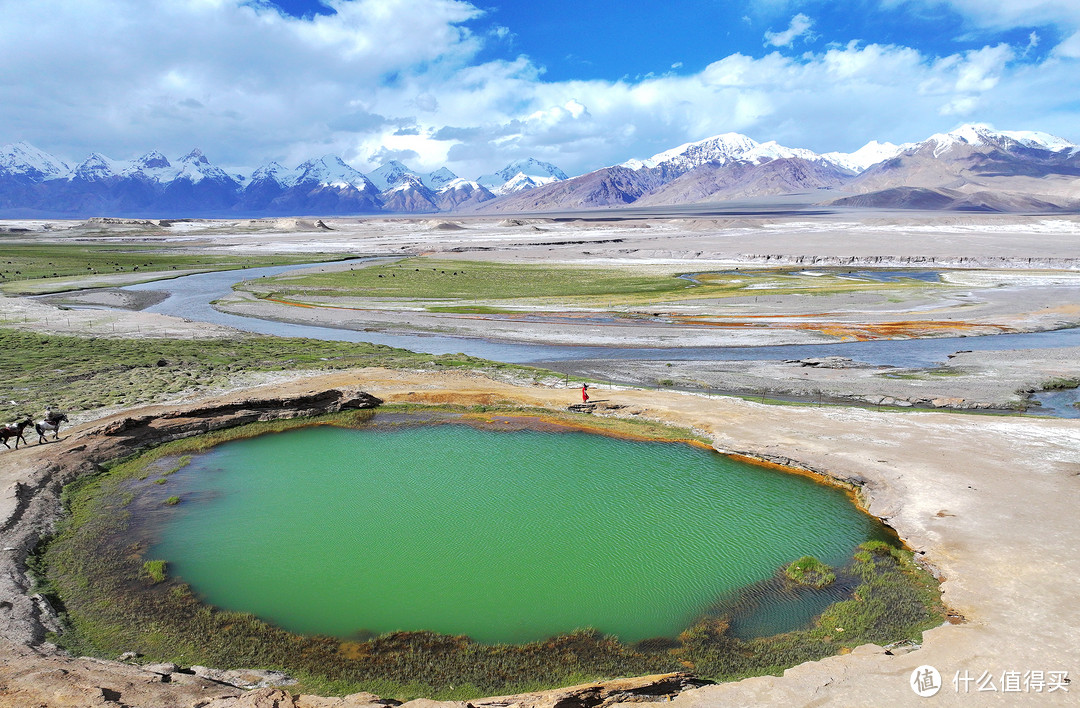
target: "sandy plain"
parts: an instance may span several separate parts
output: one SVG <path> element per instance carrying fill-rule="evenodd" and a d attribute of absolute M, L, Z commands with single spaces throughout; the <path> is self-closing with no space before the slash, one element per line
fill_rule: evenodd
<path fill-rule="evenodd" d="M 1032 683 L 1033 677 L 1080 672 L 1080 610 L 1075 602 L 1080 532 L 1073 520 L 1080 497 L 1080 425 L 1077 421 L 914 412 L 881 412 L 848 407 L 772 406 L 728 397 L 617 387 L 599 389 L 599 397 L 627 406 L 610 415 L 633 415 L 698 428 L 712 439 L 717 449 L 783 462 L 861 484 L 869 512 L 887 521 L 941 578 L 945 603 L 965 620 L 926 632 L 922 647 L 906 653 L 867 645 L 848 655 L 791 668 L 785 674 L 688 691 L 675 700 L 680 705 L 921 705 L 908 683 L 915 668 L 932 664 L 942 675 L 942 689 L 932 700 L 945 705 L 1011 704 L 1066 705 L 1077 701 L 1068 684 Z M 1080 218 L 1065 216 L 835 214 L 587 218 L 324 220 L 330 231 L 296 220 L 253 222 L 196 222 L 176 231 L 135 228 L 78 232 L 78 237 L 134 244 L 163 239 L 186 248 L 396 255 L 432 254 L 463 259 L 529 263 L 607 264 L 686 271 L 777 265 L 807 268 L 834 266 L 961 269 L 971 276 L 943 301 L 903 303 L 926 314 L 1025 331 L 1080 325 Z M 681 362 L 588 362 L 579 372 L 603 380 L 620 366 L 619 377 L 644 385 L 663 376 L 719 390 L 756 390 L 765 382 L 806 397 L 944 399 L 1002 405 L 1047 378 L 1080 376 L 1080 351 L 1073 348 L 961 353 L 941 365 L 956 369 L 952 376 L 905 370 L 890 378 L 871 368 L 786 362 Z M 517 385 L 476 375 L 362 370 L 314 378 L 280 377 L 272 390 L 315 390 L 349 383 L 389 401 L 517 404 L 562 408 L 574 401 L 573 391 L 547 385 Z M 212 336 L 231 331 L 132 310 L 62 310 L 41 301 L 10 297 L 7 318 L 26 328 L 107 336 Z M 337 326 L 385 326 L 415 330 L 462 327 L 456 333 L 530 341 L 557 341 L 565 322 L 500 329 L 482 320 L 471 329 L 450 319 L 431 320 L 427 312 L 354 315 Z M 858 299 L 830 319 L 864 323 L 908 317 L 876 302 Z M 0 487 L 17 495 L 26 460 L 45 453 L 36 448 L 0 456 Z M 716 332 L 653 326 L 640 341 L 657 346 L 682 346 Z M 739 343 L 778 343 L 789 335 L 827 341 L 819 332 L 753 332 Z M 41 655 L 38 678 L 1 667 L 9 681 L 44 681 L 59 666 L 55 657 Z M 79 225 L 27 223 L 24 238 L 53 238 Z M 800 312 L 801 304 L 776 301 L 743 304 L 743 317 L 761 313 L 751 304 Z M 4 643 L 7 665 L 27 652 Z M 258 316 L 287 319 L 296 313 L 261 309 Z M 90 427 L 102 413 L 87 412 L 78 419 Z"/>
<path fill-rule="evenodd" d="M 178 222 L 159 229 L 145 223 L 24 222 L 19 239 L 168 247 L 207 253 L 276 251 L 400 257 L 427 255 L 435 258 L 512 264 L 616 269 L 649 276 L 741 269 L 750 286 L 743 295 L 718 299 L 670 299 L 660 304 L 515 302 L 291 296 L 275 301 L 259 297 L 261 284 L 246 285 L 216 305 L 226 312 L 268 319 L 358 330 L 434 334 L 536 344 L 669 348 L 827 343 L 866 339 L 959 336 L 1050 330 L 1080 325 L 1080 216 L 868 212 L 806 208 L 782 215 L 736 207 L 672 216 L 639 210 L 513 218 L 322 219 L 286 219 Z M 633 364 L 593 358 L 544 364 L 555 370 L 601 381 L 653 387 L 661 386 L 783 398 L 926 407 L 1011 409 L 1024 404 L 1028 394 L 1050 380 L 1080 377 L 1080 359 L 1073 348 L 966 353 L 959 343 L 955 354 L 918 369 L 876 367 L 850 363 L 671 361 L 667 357 Z M 131 313 L 70 310 L 52 313 L 38 301 L 13 301 L 4 319 L 25 328 L 124 336 L 216 336 L 220 329 Z M 934 287 L 826 293 L 752 289 L 778 267 L 792 274 L 907 269 L 944 274 Z M 124 285 L 133 275 L 124 274 L 90 282 L 96 290 L 50 298 L 56 304 L 142 308 L 132 293 L 103 287 Z M 508 313 L 438 312 L 440 306 L 462 304 L 511 309 Z M 322 264 L 311 272 L 364 267 L 345 264 Z"/>

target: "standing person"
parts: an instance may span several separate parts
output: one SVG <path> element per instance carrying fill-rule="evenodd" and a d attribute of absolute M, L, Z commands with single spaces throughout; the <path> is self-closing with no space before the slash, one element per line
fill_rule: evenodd
<path fill-rule="evenodd" d="M 588 392 L 587 394 L 588 384 L 583 384 L 581 392 L 582 392 L 582 399 L 583 403 L 587 403 L 589 399 Z"/>

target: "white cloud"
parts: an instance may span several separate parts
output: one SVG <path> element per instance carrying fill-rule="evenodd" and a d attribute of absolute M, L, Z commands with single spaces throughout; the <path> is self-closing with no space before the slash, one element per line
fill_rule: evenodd
<path fill-rule="evenodd" d="M 1080 59 L 1080 30 L 1072 34 L 1056 46 L 1054 50 L 1055 56 L 1066 59 Z"/>
<path fill-rule="evenodd" d="M 700 71 L 617 81 L 548 81 L 530 58 L 478 62 L 483 41 L 504 41 L 474 35 L 463 25 L 480 11 L 459 0 L 328 0 L 338 13 L 305 20 L 284 17 L 270 7 L 229 0 L 147 3 L 142 0 L 0 0 L 0 143 L 26 140 L 75 162 L 94 149 L 123 160 L 156 148 L 173 158 L 198 145 L 219 165 L 248 170 L 271 158 L 291 166 L 314 156 L 334 152 L 366 172 L 388 156 L 398 156 L 417 169 L 432 170 L 445 163 L 461 176 L 474 177 L 529 155 L 548 160 L 573 174 L 651 154 L 684 142 L 732 130 L 820 151 L 855 149 L 871 139 L 901 142 L 921 139 L 967 120 L 987 121 L 1006 129 L 1037 129 L 1079 141 L 1077 111 L 1067 103 L 1080 93 L 1080 36 L 1076 33 L 1038 64 L 1016 61 L 1025 48 L 1001 44 L 945 56 L 928 56 L 910 47 L 853 42 L 792 58 L 775 51 L 756 57 L 738 54 L 720 57 Z M 790 43 L 811 31 L 792 20 Z"/>
<path fill-rule="evenodd" d="M 1040 42 L 1040 38 L 1038 34 L 1034 30 L 1029 33 L 1029 40 L 1027 45 L 1024 50 L 1024 55 L 1026 55 L 1036 48 Z"/>
<path fill-rule="evenodd" d="M 792 17 L 788 29 L 781 32 L 765 31 L 764 37 L 766 46 L 783 47 L 785 46 L 790 47 L 796 38 L 803 37 L 811 39 L 810 29 L 813 25 L 813 21 L 805 14 L 799 13 Z"/>
<path fill-rule="evenodd" d="M 1028 27 L 1042 25 L 1061 25 L 1074 28 L 1080 26 L 1080 4 L 1074 0 L 990 0 L 881 0 L 884 7 L 895 7 L 908 4 L 933 6 L 947 4 L 961 14 L 976 26 L 994 29 L 1007 29 L 1015 27 Z"/>

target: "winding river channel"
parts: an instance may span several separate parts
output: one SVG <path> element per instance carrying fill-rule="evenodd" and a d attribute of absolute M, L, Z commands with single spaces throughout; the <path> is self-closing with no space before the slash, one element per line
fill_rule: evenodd
<path fill-rule="evenodd" d="M 145 311 L 229 326 L 243 331 L 280 336 L 382 344 L 430 354 L 461 353 L 491 360 L 521 364 L 600 359 L 689 361 L 789 360 L 825 356 L 841 356 L 874 365 L 920 368 L 933 366 L 946 361 L 949 354 L 964 350 L 976 351 L 1047 348 L 1080 346 L 1080 328 L 1017 334 L 894 340 L 880 340 L 823 344 L 759 346 L 653 348 L 619 348 L 592 346 L 562 346 L 527 343 L 500 342 L 470 337 L 355 330 L 279 322 L 235 315 L 218 311 L 210 303 L 231 293 L 234 285 L 242 281 L 320 265 L 310 264 L 225 271 L 197 274 L 127 286 L 124 290 L 166 292 L 168 297 Z"/>

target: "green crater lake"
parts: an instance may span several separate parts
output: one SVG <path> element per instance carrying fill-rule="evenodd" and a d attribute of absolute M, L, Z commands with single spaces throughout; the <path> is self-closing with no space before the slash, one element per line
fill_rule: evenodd
<path fill-rule="evenodd" d="M 245 611 L 293 632 L 348 638 L 406 629 L 465 635 L 484 643 L 521 643 L 589 627 L 630 642 L 653 637 L 673 637 L 718 603 L 738 598 L 751 608 L 732 629 L 750 635 L 783 632 L 805 624 L 838 596 L 823 592 L 766 591 L 779 568 L 808 553 L 835 567 L 848 563 L 858 543 L 887 537 L 883 526 L 855 508 L 843 492 L 791 474 L 751 465 L 687 444 L 633 441 L 580 432 L 484 429 L 458 424 L 359 427 L 310 427 L 226 443 L 200 454 L 156 489 L 181 498 L 181 504 L 154 512 L 164 518 L 148 557 L 168 560 L 169 574 L 189 584 L 205 601 L 222 609 Z"/>

